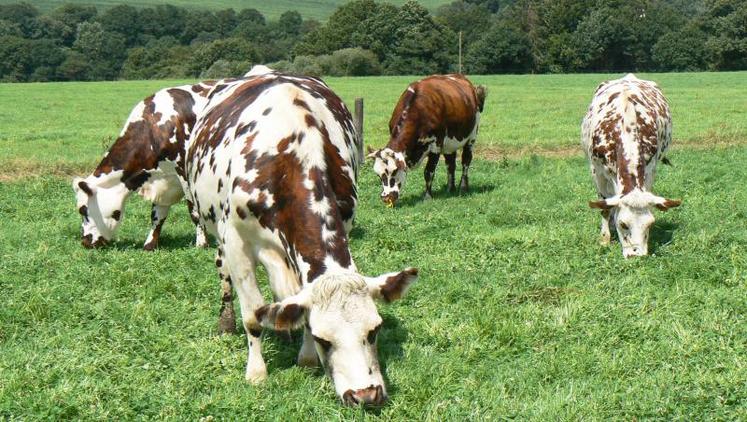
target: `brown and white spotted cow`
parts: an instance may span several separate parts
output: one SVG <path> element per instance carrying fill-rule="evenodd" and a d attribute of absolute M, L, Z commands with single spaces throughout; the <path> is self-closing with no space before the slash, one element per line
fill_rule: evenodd
<path fill-rule="evenodd" d="M 270 72 L 216 86 L 191 138 L 187 166 L 190 194 L 208 232 L 216 236 L 219 246 L 216 261 L 221 277 L 224 301 L 221 313 L 221 327 L 228 328 L 233 322 L 231 287 L 236 288 L 249 349 L 245 378 L 254 383 L 264 380 L 268 374 L 261 352 L 261 327 L 282 330 L 304 327 L 304 341 L 298 357 L 299 365 L 316 366 L 321 361 L 334 383 L 337 394 L 347 404 L 380 404 L 386 400 L 386 390 L 377 359 L 376 337 L 382 323 L 373 299 L 389 302 L 399 298 L 417 277 L 417 270 L 410 269 L 373 278 L 361 277 L 353 261 L 348 243 L 357 201 L 357 156 L 352 118 L 342 101 L 320 79 Z M 256 281 L 255 270 L 259 263 L 267 269 L 270 287 L 277 302 L 266 305 Z"/>
<path fill-rule="evenodd" d="M 667 160 L 664 156 L 671 141 L 672 125 L 668 104 L 658 86 L 654 82 L 637 79 L 632 73 L 621 79 L 604 82 L 598 87 L 582 124 L 582 145 L 587 155 L 600 200 L 589 203 L 590 207 L 602 209 L 601 238 L 603 244 L 610 244 L 610 224 L 615 224 L 625 257 L 648 255 L 648 233 L 655 219 L 651 211 L 652 206 L 664 211 L 680 205 L 681 200 L 671 200 L 655 195 L 651 192 L 658 160 Z"/>
<path fill-rule="evenodd" d="M 424 170 L 425 186 L 424 199 L 430 199 L 432 195 L 431 185 L 441 153 L 447 162 L 448 178 L 447 191 L 454 192 L 455 185 L 456 152 L 462 148 L 462 172 L 460 191 L 468 192 L 468 171 L 472 158 L 472 147 L 475 141 L 487 91 L 481 86 L 475 87 L 467 78 L 460 74 L 431 76 L 411 84 L 400 97 L 389 122 L 390 139 L 386 147 L 380 150 L 370 151 L 368 157 L 374 159 L 374 170 L 382 181 L 381 198 L 387 206 L 394 206 L 400 195 L 404 184 L 407 170 L 418 165 L 427 154 L 428 159 Z"/>
<path fill-rule="evenodd" d="M 203 82 L 193 85 L 163 89 L 141 101 L 133 109 L 121 133 L 92 174 L 85 178 L 75 178 L 73 183 L 78 211 L 82 217 L 82 244 L 88 248 L 102 246 L 111 241 L 123 217 L 123 205 L 131 193 L 136 191 L 144 198 L 152 202 L 151 220 L 152 225 L 143 249 L 152 250 L 158 245 L 161 230 L 170 208 L 183 197 L 186 184 L 184 177 L 184 159 L 186 143 L 199 113 L 207 102 L 207 94 L 215 82 Z M 196 227 L 196 244 L 202 247 L 207 246 L 207 240 L 196 215 L 192 214 L 192 204 L 188 201 L 188 206 Z"/>

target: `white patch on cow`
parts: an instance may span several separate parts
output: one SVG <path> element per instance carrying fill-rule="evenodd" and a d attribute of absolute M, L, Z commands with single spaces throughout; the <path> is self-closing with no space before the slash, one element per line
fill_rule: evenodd
<path fill-rule="evenodd" d="M 322 200 L 318 201 L 314 200 L 313 196 L 312 194 L 309 201 L 310 209 L 315 213 L 323 217 L 326 217 L 330 211 L 331 208 L 328 200 L 325 196 Z"/>
<path fill-rule="evenodd" d="M 254 65 L 251 70 L 244 75 L 246 77 L 258 76 L 274 72 L 274 70 L 267 66 L 263 65 Z"/>
<path fill-rule="evenodd" d="M 155 106 L 155 114 L 161 113 L 160 119 L 157 124 L 160 126 L 171 120 L 171 117 L 177 114 L 174 108 L 174 100 L 167 90 L 164 89 L 159 91 L 154 95 L 153 102 Z"/>

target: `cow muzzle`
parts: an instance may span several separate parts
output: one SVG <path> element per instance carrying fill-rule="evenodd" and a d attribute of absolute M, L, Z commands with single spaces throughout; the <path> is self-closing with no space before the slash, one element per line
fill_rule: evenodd
<path fill-rule="evenodd" d="M 349 406 L 356 406 L 360 405 L 369 406 L 379 406 L 383 404 L 388 400 L 381 385 L 375 386 L 372 385 L 366 388 L 357 390 L 347 390 L 343 395 L 343 402 Z"/>
<path fill-rule="evenodd" d="M 95 241 L 93 241 L 93 235 L 89 234 L 82 237 L 81 243 L 84 248 L 89 249 L 100 248 L 105 246 L 109 243 L 104 237 L 100 237 Z"/>
<path fill-rule="evenodd" d="M 384 195 L 380 196 L 385 205 L 389 208 L 394 208 L 396 203 L 398 199 L 398 193 L 396 192 L 391 192 L 391 193 Z"/>

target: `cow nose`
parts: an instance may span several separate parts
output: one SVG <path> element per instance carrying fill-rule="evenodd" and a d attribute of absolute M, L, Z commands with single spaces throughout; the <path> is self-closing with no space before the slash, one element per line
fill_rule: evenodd
<path fill-rule="evenodd" d="M 374 386 L 372 385 L 366 388 L 354 391 L 352 390 L 347 390 L 343 396 L 343 399 L 346 405 L 353 406 L 361 404 L 368 406 L 377 406 L 383 404 L 387 399 L 384 393 L 382 385 Z"/>

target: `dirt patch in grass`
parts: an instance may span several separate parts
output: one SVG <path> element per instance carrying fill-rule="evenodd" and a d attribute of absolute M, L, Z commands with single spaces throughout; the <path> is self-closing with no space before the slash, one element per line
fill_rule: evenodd
<path fill-rule="evenodd" d="M 94 163 L 58 162 L 44 163 L 37 160 L 13 158 L 0 163 L 0 182 L 12 182 L 28 178 L 43 176 L 69 177 L 86 175 L 92 170 L 95 165 Z"/>

